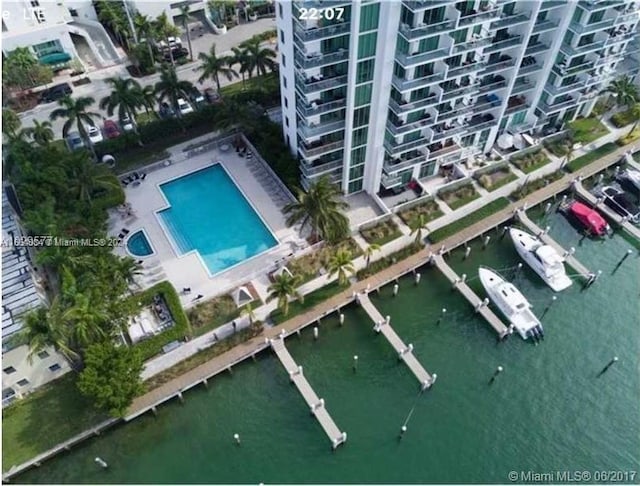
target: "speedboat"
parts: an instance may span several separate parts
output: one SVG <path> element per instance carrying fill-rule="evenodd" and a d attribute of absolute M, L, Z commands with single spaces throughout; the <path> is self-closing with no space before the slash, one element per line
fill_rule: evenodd
<path fill-rule="evenodd" d="M 520 256 L 543 280 L 548 285 L 556 292 L 561 291 L 569 287 L 573 283 L 566 274 L 563 262 L 564 258 L 551 246 L 545 244 L 535 236 L 515 228 L 509 228 L 510 235 L 516 250 Z"/>
<path fill-rule="evenodd" d="M 635 224 L 640 223 L 640 208 L 632 202 L 630 198 L 622 191 L 616 187 L 612 186 L 603 186 L 598 192 L 599 195 L 604 198 L 604 203 L 616 213 Z"/>
<path fill-rule="evenodd" d="M 522 338 L 526 340 L 530 337 L 536 341 L 543 336 L 543 326 L 531 310 L 531 306 L 527 300 L 513 284 L 507 281 L 491 269 L 481 266 L 479 269 L 479 278 L 487 293 L 492 302 L 496 305 L 518 332 Z"/>
<path fill-rule="evenodd" d="M 618 182 L 622 185 L 624 189 L 635 194 L 636 196 L 640 196 L 640 171 L 631 168 L 627 168 L 626 170 L 622 171 L 617 177 Z"/>
<path fill-rule="evenodd" d="M 568 214 L 573 217 L 592 234 L 598 236 L 604 236 L 610 232 L 610 227 L 603 217 L 595 210 L 580 202 L 573 202 L 568 209 Z"/>

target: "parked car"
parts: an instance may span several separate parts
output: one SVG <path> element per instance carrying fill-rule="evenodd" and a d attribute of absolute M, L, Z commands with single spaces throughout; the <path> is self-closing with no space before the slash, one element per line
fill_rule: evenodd
<path fill-rule="evenodd" d="M 105 135 L 107 139 L 111 139 L 116 138 L 121 134 L 119 129 L 116 123 L 112 120 L 108 119 L 104 121 L 103 130 Z"/>
<path fill-rule="evenodd" d="M 177 101 L 178 109 L 181 115 L 185 115 L 191 113 L 195 112 L 193 108 L 185 99 L 181 98 L 180 97 Z"/>
<path fill-rule="evenodd" d="M 95 144 L 103 141 L 104 139 L 103 135 L 99 128 L 94 125 L 88 125 L 90 126 L 86 127 L 87 133 L 89 140 L 92 144 Z"/>
<path fill-rule="evenodd" d="M 195 87 L 194 87 L 189 97 L 190 100 L 196 109 L 202 106 L 205 102 L 205 98 L 203 94 Z"/>
<path fill-rule="evenodd" d="M 221 102 L 221 98 L 218 92 L 213 88 L 206 88 L 204 91 L 204 95 L 207 101 L 212 104 L 219 103 Z"/>
<path fill-rule="evenodd" d="M 80 135 L 78 131 L 69 132 L 65 140 L 67 146 L 69 150 L 74 151 L 78 150 L 85 147 L 85 144 Z"/>
<path fill-rule="evenodd" d="M 124 132 L 134 131 L 135 127 L 135 121 L 131 119 L 128 115 L 124 115 L 120 120 L 120 126 Z"/>
<path fill-rule="evenodd" d="M 579 222 L 587 231 L 596 236 L 603 236 L 609 233 L 610 227 L 602 216 L 595 210 L 579 202 L 574 202 L 569 205 L 567 213 L 568 216 L 573 218 Z"/>
<path fill-rule="evenodd" d="M 626 218 L 633 223 L 636 224 L 640 223 L 640 210 L 624 192 L 613 186 L 605 186 L 601 189 L 600 194 L 604 199 L 604 203 L 615 212 L 621 216 Z"/>
<path fill-rule="evenodd" d="M 171 106 L 166 102 L 161 102 L 159 110 L 159 114 L 160 118 L 165 119 L 170 118 L 175 116 L 175 113 Z"/>
<path fill-rule="evenodd" d="M 64 97 L 64 96 L 72 94 L 72 89 L 70 85 L 65 82 L 53 86 L 43 91 L 40 96 L 40 102 L 45 103 L 53 102 L 58 100 Z"/>
<path fill-rule="evenodd" d="M 168 50 L 163 51 L 163 58 L 166 62 L 170 62 L 172 54 L 174 60 L 177 60 L 181 58 L 188 57 L 189 53 L 188 49 L 180 47 L 175 47 L 171 49 L 171 55 Z"/>

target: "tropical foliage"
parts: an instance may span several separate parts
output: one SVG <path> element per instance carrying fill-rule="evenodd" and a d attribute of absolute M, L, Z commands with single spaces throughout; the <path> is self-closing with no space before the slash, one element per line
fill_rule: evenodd
<path fill-rule="evenodd" d="M 239 74 L 234 69 L 230 67 L 234 60 L 234 58 L 226 56 L 218 57 L 216 53 L 216 45 L 215 43 L 211 45 L 209 54 L 204 53 L 200 53 L 198 57 L 202 64 L 196 69 L 203 72 L 198 80 L 201 84 L 206 79 L 213 79 L 216 83 L 219 92 L 220 90 L 220 75 L 225 77 L 230 81 Z"/>
<path fill-rule="evenodd" d="M 311 236 L 313 240 L 324 239 L 332 243 L 342 240 L 349 234 L 349 222 L 343 211 L 349 207 L 347 203 L 340 199 L 341 193 L 339 187 L 331 183 L 326 175 L 312 184 L 307 192 L 297 188 L 297 201 L 284 206 L 284 212 L 287 216 L 287 225 L 291 226 L 299 223 L 302 230 L 311 229 Z"/>
<path fill-rule="evenodd" d="M 274 300 L 277 300 L 278 307 L 284 315 L 287 315 L 289 311 L 289 304 L 292 299 L 304 300 L 303 296 L 297 291 L 300 281 L 299 277 L 293 276 L 285 272 L 283 272 L 274 277 L 274 281 L 268 288 L 269 295 L 267 302 Z"/>
<path fill-rule="evenodd" d="M 178 103 L 178 99 L 183 98 L 187 99 L 192 91 L 194 87 L 192 83 L 188 81 L 180 80 L 178 77 L 174 66 L 169 65 L 165 65 L 161 68 L 160 79 L 155 85 L 154 91 L 160 101 L 165 100 L 172 106 L 179 116 Z"/>
<path fill-rule="evenodd" d="M 2 71 L 3 85 L 12 88 L 16 88 L 22 90 L 49 83 L 53 78 L 53 73 L 52 69 L 39 63 L 31 51 L 28 47 L 19 47 L 12 51 L 5 57 L 3 55 Z"/>
<path fill-rule="evenodd" d="M 255 39 L 251 39 L 239 45 L 243 49 L 247 65 L 246 66 L 246 70 L 250 79 L 253 75 L 255 70 L 255 75 L 265 75 L 269 72 L 274 72 L 277 68 L 277 64 L 275 60 L 277 54 L 271 49 L 266 47 L 262 47 L 259 41 Z"/>
<path fill-rule="evenodd" d="M 616 99 L 616 105 L 630 107 L 636 102 L 640 101 L 640 93 L 638 92 L 638 88 L 634 83 L 632 79 L 625 75 L 618 79 L 613 81 L 608 87 L 603 90 L 603 92 L 612 94 Z"/>
<path fill-rule="evenodd" d="M 340 249 L 329 259 L 329 276 L 332 277 L 337 274 L 338 278 L 339 285 L 347 285 L 349 274 L 355 273 L 355 269 L 352 262 L 352 255 L 347 249 Z"/>
<path fill-rule="evenodd" d="M 91 147 L 92 145 L 89 140 L 87 131 L 87 127 L 91 125 L 95 125 L 94 119 L 101 117 L 98 113 L 88 111 L 89 107 L 94 104 L 95 100 L 90 97 L 83 97 L 73 98 L 68 94 L 58 101 L 59 107 L 52 111 L 49 118 L 53 121 L 62 118 L 66 120 L 63 126 L 63 137 L 67 137 L 71 129 L 75 126 L 86 146 Z"/>
<path fill-rule="evenodd" d="M 108 116 L 112 116 L 117 109 L 118 114 L 118 119 L 121 120 L 128 116 L 132 121 L 135 117 L 138 109 L 146 105 L 146 101 L 140 84 L 132 78 L 112 78 L 105 79 L 106 84 L 111 85 L 112 91 L 109 95 L 101 99 L 99 105 L 102 110 L 106 109 Z"/>

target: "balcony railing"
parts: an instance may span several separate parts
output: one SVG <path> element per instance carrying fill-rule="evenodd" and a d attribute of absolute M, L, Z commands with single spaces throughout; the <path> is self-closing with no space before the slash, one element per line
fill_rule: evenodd
<path fill-rule="evenodd" d="M 440 158 L 445 156 L 450 155 L 461 150 L 463 148 L 459 145 L 455 143 L 449 146 L 445 146 L 435 151 L 430 152 L 428 160 L 433 160 L 437 158 Z"/>
<path fill-rule="evenodd" d="M 547 85 L 545 88 L 548 92 L 554 96 L 557 96 L 571 92 L 579 89 L 585 87 L 585 80 L 580 80 L 565 86 L 561 86 Z"/>
<path fill-rule="evenodd" d="M 310 105 L 306 105 L 301 103 L 297 103 L 296 107 L 300 113 L 306 117 L 322 114 L 337 110 L 344 109 L 346 100 L 343 98 L 332 101 L 321 103 L 315 102 Z"/>
<path fill-rule="evenodd" d="M 530 74 L 542 69 L 542 64 L 536 63 L 525 65 L 521 65 L 521 66 L 518 72 L 518 75 Z"/>
<path fill-rule="evenodd" d="M 396 53 L 396 58 L 400 64 L 404 67 L 410 67 L 416 65 L 422 64 L 441 58 L 447 57 L 449 55 L 449 51 L 445 49 L 440 49 L 432 51 L 423 53 L 419 53 L 414 55 L 409 55 L 400 53 Z"/>
<path fill-rule="evenodd" d="M 591 61 L 589 61 L 573 66 L 563 67 L 555 63 L 552 68 L 555 73 L 562 77 L 570 76 L 575 74 L 593 69 L 595 63 Z M 595 65 L 597 66 L 597 61 Z"/>
<path fill-rule="evenodd" d="M 464 115 L 471 112 L 474 108 L 472 104 L 467 105 L 462 103 L 460 103 L 451 109 L 447 111 L 440 111 L 437 118 L 437 122 L 442 122 L 448 120 Z"/>
<path fill-rule="evenodd" d="M 299 149 L 303 156 L 304 157 L 308 158 L 326 153 L 340 149 L 344 148 L 344 140 L 340 140 L 338 141 L 327 141 L 318 143 L 314 143 L 307 145 L 303 143 L 299 145 Z"/>
<path fill-rule="evenodd" d="M 609 18 L 601 21 L 590 24 L 585 25 L 574 22 L 570 23 L 569 28 L 577 34 L 582 35 L 603 30 L 610 28 L 614 23 L 614 18 Z"/>
<path fill-rule="evenodd" d="M 294 30 L 294 34 L 303 42 L 307 42 L 348 34 L 350 31 L 350 22 L 342 22 L 342 23 L 331 25 L 326 27 L 305 29 L 297 28 Z"/>
<path fill-rule="evenodd" d="M 384 140 L 384 146 L 388 153 L 394 155 L 414 149 L 422 147 L 426 145 L 428 141 L 423 137 L 419 138 L 419 139 L 407 142 L 400 142 Z"/>
<path fill-rule="evenodd" d="M 569 57 L 574 57 L 603 48 L 605 45 L 605 40 L 600 40 L 587 45 L 577 47 L 573 47 L 564 43 L 560 45 L 560 50 L 565 53 Z"/>
<path fill-rule="evenodd" d="M 438 98 L 434 93 L 426 98 L 412 102 L 403 103 L 399 103 L 393 99 L 390 99 L 389 104 L 390 108 L 397 114 L 407 113 L 408 112 L 438 103 Z"/>
<path fill-rule="evenodd" d="M 538 34 L 550 30 L 554 29 L 558 26 L 558 22 L 553 21 L 549 19 L 544 20 L 535 23 L 531 34 Z"/>
<path fill-rule="evenodd" d="M 395 74 L 392 78 L 392 83 L 394 87 L 400 91 L 407 91 L 415 89 L 424 87 L 428 85 L 436 83 L 444 80 L 444 74 L 445 73 L 441 72 L 420 78 L 409 80 L 398 78 Z"/>
<path fill-rule="evenodd" d="M 480 122 L 470 123 L 467 129 L 468 133 L 473 133 L 484 130 L 484 129 L 495 126 L 497 123 L 497 119 L 492 119 L 494 120 L 489 120 Z"/>
<path fill-rule="evenodd" d="M 295 60 L 298 65 L 304 69 L 309 69 L 342 62 L 347 60 L 349 56 L 349 53 L 347 49 L 341 49 L 338 51 L 326 54 L 318 53 L 310 54 L 305 56 L 300 52 L 296 52 L 295 56 Z"/>
<path fill-rule="evenodd" d="M 580 7 L 585 10 L 589 12 L 600 10 L 614 6 L 623 5 L 625 0 L 611 0 L 605 1 L 591 0 L 587 1 L 581 2 Z"/>
<path fill-rule="evenodd" d="M 530 108 L 530 107 L 531 106 L 526 103 L 519 103 L 521 104 L 514 105 L 510 107 L 507 107 L 505 111 L 505 116 L 508 115 Z"/>
<path fill-rule="evenodd" d="M 403 24 L 399 30 L 400 34 L 406 39 L 410 41 L 415 40 L 445 31 L 449 31 L 455 28 L 455 20 L 445 20 L 438 23 L 423 25 L 419 25 L 416 27 L 412 28 L 405 24 Z"/>
<path fill-rule="evenodd" d="M 511 67 L 515 64 L 513 59 L 508 59 L 510 60 L 506 60 L 488 64 L 487 63 L 483 74 L 489 74 L 498 72 Z"/>
<path fill-rule="evenodd" d="M 469 85 L 451 89 L 444 90 L 441 101 L 447 101 L 462 96 L 475 94 L 479 91 L 480 87 L 479 83 L 474 83 Z"/>
<path fill-rule="evenodd" d="M 381 185 L 387 189 L 390 189 L 394 187 L 396 187 L 402 184 L 402 177 L 398 175 L 399 176 L 389 176 L 383 173 L 381 177 Z"/>
<path fill-rule="evenodd" d="M 628 40 L 630 40 L 637 34 L 633 32 L 628 32 L 622 34 L 612 35 L 606 39 L 604 45 L 608 46 L 627 41 Z"/>
<path fill-rule="evenodd" d="M 543 1 L 539 11 L 542 11 L 547 10 L 559 7 L 560 6 L 565 6 L 566 4 L 566 0 L 546 0 L 548 1 Z"/>
<path fill-rule="evenodd" d="M 308 177 L 313 177 L 318 175 L 324 173 L 334 170 L 343 166 L 342 156 L 340 156 L 339 160 L 332 161 L 325 163 L 314 165 L 309 165 L 303 162 L 300 165 L 301 172 Z"/>
<path fill-rule="evenodd" d="M 515 13 L 502 18 L 492 23 L 490 27 L 491 30 L 498 30 L 504 28 L 515 26 L 515 25 L 529 21 L 529 15 L 522 13 Z"/>
<path fill-rule="evenodd" d="M 483 69 L 487 63 L 478 61 L 466 65 L 450 68 L 446 77 L 451 78 L 461 76 Z"/>
<path fill-rule="evenodd" d="M 329 134 L 340 130 L 344 130 L 345 126 L 345 119 L 338 119 L 314 124 L 299 124 L 297 128 L 302 137 L 307 139 Z"/>
<path fill-rule="evenodd" d="M 337 75 L 333 77 L 320 80 L 316 80 L 308 79 L 305 81 L 296 76 L 296 86 L 302 94 L 308 95 L 309 94 L 330 89 L 334 89 L 347 84 L 348 79 L 348 75 Z"/>
<path fill-rule="evenodd" d="M 484 85 L 480 85 L 478 89 L 478 92 L 482 94 L 482 93 L 486 93 L 500 89 L 501 89 L 507 86 L 506 80 L 498 80 L 500 81 L 495 81 Z"/>
<path fill-rule="evenodd" d="M 488 38 L 484 38 L 486 39 L 481 39 L 473 40 L 459 44 L 453 45 L 453 54 L 461 53 L 466 51 L 489 46 L 492 44 L 492 39 Z"/>
<path fill-rule="evenodd" d="M 413 11 L 418 11 L 437 7 L 451 3 L 450 1 L 444 0 L 414 0 L 412 1 L 408 0 L 404 0 L 403 3 L 407 8 Z"/>
<path fill-rule="evenodd" d="M 513 36 L 507 39 L 496 41 L 492 41 L 491 45 L 485 49 L 484 53 L 489 53 L 499 51 L 499 50 L 521 45 L 521 36 Z"/>
<path fill-rule="evenodd" d="M 433 123 L 433 120 L 430 115 L 425 115 L 425 117 L 419 120 L 410 123 L 402 124 L 395 124 L 390 120 L 387 122 L 387 127 L 392 134 L 396 136 L 416 130 L 429 125 Z"/>
<path fill-rule="evenodd" d="M 435 142 L 458 134 L 466 133 L 467 129 L 466 125 L 459 125 L 457 124 L 447 129 L 444 128 L 434 129 L 434 134 L 431 141 Z"/>
<path fill-rule="evenodd" d="M 549 49 L 548 45 L 541 42 L 537 42 L 537 43 L 527 46 L 527 47 L 524 54 L 527 56 L 533 55 L 538 53 L 543 52 Z"/>
<path fill-rule="evenodd" d="M 469 26 L 475 24 L 495 19 L 499 17 L 500 13 L 499 8 L 494 8 L 493 10 L 485 11 L 486 12 L 481 11 L 471 15 L 462 16 L 459 21 L 459 27 Z"/>
<path fill-rule="evenodd" d="M 511 91 L 511 95 L 519 94 L 523 93 L 535 87 L 535 85 L 528 80 L 526 81 L 517 81 L 514 85 Z"/>
<path fill-rule="evenodd" d="M 424 154 L 419 155 L 405 160 L 401 159 L 391 160 L 385 160 L 383 167 L 384 171 L 388 174 L 409 168 L 419 163 L 426 162 L 428 155 Z"/>
<path fill-rule="evenodd" d="M 551 104 L 548 104 L 544 102 L 540 102 L 538 106 L 539 109 L 547 114 L 553 112 L 561 110 L 565 108 L 573 107 L 577 105 L 577 101 L 573 99 L 569 99 L 564 101 L 559 102 L 555 102 Z"/>

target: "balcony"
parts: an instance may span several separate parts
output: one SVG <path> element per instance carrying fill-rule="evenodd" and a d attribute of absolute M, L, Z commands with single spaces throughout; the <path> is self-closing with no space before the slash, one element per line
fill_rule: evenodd
<path fill-rule="evenodd" d="M 466 125 L 461 125 L 458 123 L 452 123 L 447 127 L 443 126 L 434 128 L 434 134 L 432 138 L 433 142 L 439 141 L 452 136 L 465 133 L 466 135 L 467 129 Z"/>
<path fill-rule="evenodd" d="M 545 51 L 549 49 L 548 45 L 541 42 L 535 42 L 537 43 L 527 46 L 527 47 L 525 51 L 525 56 L 529 56 L 537 54 Z"/>
<path fill-rule="evenodd" d="M 558 64 L 554 64 L 552 70 L 557 74 L 562 77 L 570 76 L 573 75 L 593 69 L 594 65 L 593 61 L 587 61 L 573 66 L 565 67 Z M 595 65 L 597 66 L 597 61 Z"/>
<path fill-rule="evenodd" d="M 517 80 L 512 89 L 511 92 L 512 95 L 521 94 L 530 90 L 536 86 L 527 78 L 521 78 Z"/>
<path fill-rule="evenodd" d="M 475 117 L 469 122 L 467 129 L 467 133 L 474 133 L 494 126 L 497 124 L 497 120 L 491 115 L 488 114 Z"/>
<path fill-rule="evenodd" d="M 299 102 L 295 105 L 297 109 L 304 118 L 308 117 L 318 115 L 345 108 L 346 98 L 340 98 L 335 100 L 327 102 L 322 102 L 317 100 L 308 105 Z"/>
<path fill-rule="evenodd" d="M 387 129 L 395 136 L 401 135 L 409 132 L 414 131 L 429 125 L 433 123 L 433 120 L 431 119 L 431 115 L 427 113 L 419 120 L 414 121 L 410 123 L 404 123 L 400 120 L 394 122 L 388 119 L 387 125 Z"/>
<path fill-rule="evenodd" d="M 436 83 L 444 80 L 444 74 L 445 73 L 441 72 L 420 78 L 409 80 L 398 78 L 395 74 L 392 78 L 392 83 L 394 87 L 398 90 L 402 92 L 424 87 L 428 85 Z"/>
<path fill-rule="evenodd" d="M 417 151 L 410 154 L 403 154 L 403 156 L 399 158 L 389 158 L 385 159 L 383 166 L 384 171 L 388 174 L 409 168 L 427 160 L 428 155 L 421 151 Z"/>
<path fill-rule="evenodd" d="M 482 112 L 496 108 L 500 106 L 502 102 L 500 98 L 495 95 L 489 95 L 487 96 L 483 96 L 478 99 L 475 105 L 473 105 L 472 110 L 475 114 L 483 113 Z"/>
<path fill-rule="evenodd" d="M 414 0 L 412 1 L 408 0 L 404 0 L 403 3 L 410 11 L 416 12 L 441 6 L 446 5 L 452 2 L 445 0 Z"/>
<path fill-rule="evenodd" d="M 479 86 L 478 92 L 482 94 L 487 93 L 501 89 L 507 86 L 506 80 L 502 79 L 498 80 L 492 80 L 486 83 Z"/>
<path fill-rule="evenodd" d="M 328 157 L 317 159 L 310 163 L 303 159 L 300 165 L 301 172 L 307 177 L 312 177 L 343 167 L 343 151 L 339 151 Z"/>
<path fill-rule="evenodd" d="M 386 189 L 390 189 L 394 187 L 396 187 L 402 184 L 402 178 L 400 175 L 396 176 L 390 176 L 383 173 L 381 177 L 381 185 Z"/>
<path fill-rule="evenodd" d="M 567 5 L 566 0 L 546 0 L 548 1 L 543 1 L 539 11 L 542 11 L 552 9 L 562 6 L 566 6 Z"/>
<path fill-rule="evenodd" d="M 625 33 L 615 33 L 609 36 L 605 41 L 605 46 L 609 46 L 627 41 L 632 39 L 637 34 L 633 32 L 629 32 Z"/>
<path fill-rule="evenodd" d="M 441 122 L 462 116 L 473 111 L 473 106 L 470 104 L 465 104 L 461 102 L 448 110 L 440 110 L 437 119 L 438 122 Z"/>
<path fill-rule="evenodd" d="M 530 57 L 528 58 L 524 58 L 522 62 L 519 70 L 517 75 L 521 75 L 530 74 L 536 72 L 542 69 L 542 64 L 537 63 L 534 58 Z"/>
<path fill-rule="evenodd" d="M 399 31 L 402 36 L 409 41 L 417 40 L 426 37 L 446 31 L 455 30 L 455 21 L 447 19 L 441 22 L 427 25 L 423 24 L 413 28 L 406 24 L 402 24 Z"/>
<path fill-rule="evenodd" d="M 440 158 L 454 153 L 459 151 L 463 148 L 453 141 L 449 141 L 444 144 L 438 142 L 429 146 L 430 152 L 428 160 L 432 160 Z"/>
<path fill-rule="evenodd" d="M 493 74 L 509 68 L 514 66 L 514 59 L 506 59 L 508 60 L 503 60 L 496 62 L 487 64 L 483 74 Z"/>
<path fill-rule="evenodd" d="M 490 46 L 493 40 L 489 38 L 483 39 L 477 39 L 462 43 L 454 45 L 452 53 L 457 54 L 467 51 L 485 47 Z"/>
<path fill-rule="evenodd" d="M 491 45 L 484 50 L 484 53 L 490 53 L 498 51 L 504 49 L 521 45 L 521 36 L 517 35 L 515 36 L 511 36 L 510 38 L 498 40 L 492 39 Z"/>
<path fill-rule="evenodd" d="M 296 87 L 301 93 L 305 95 L 330 89 L 334 89 L 346 85 L 348 80 L 348 75 L 340 75 L 338 74 L 331 77 L 325 78 L 321 75 L 304 79 L 299 76 L 296 77 Z"/>
<path fill-rule="evenodd" d="M 528 14 L 519 13 L 515 13 L 510 15 L 501 17 L 500 19 L 492 23 L 490 27 L 491 30 L 498 30 L 504 28 L 512 27 L 519 24 L 523 23 L 528 22 L 530 18 Z"/>
<path fill-rule="evenodd" d="M 309 69 L 316 68 L 345 61 L 349 58 L 349 50 L 342 48 L 335 52 L 324 54 L 318 52 L 310 54 L 304 55 L 300 52 L 295 52 L 295 61 L 297 65 L 303 69 Z"/>
<path fill-rule="evenodd" d="M 405 68 L 426 63 L 434 60 L 446 57 L 449 55 L 449 51 L 444 49 L 439 49 L 433 51 L 411 55 L 404 54 L 400 53 L 396 53 L 396 60 Z"/>
<path fill-rule="evenodd" d="M 303 157 L 310 158 L 341 149 L 344 147 L 344 140 L 332 141 L 324 141 L 320 140 L 309 144 L 301 143 L 298 148 Z"/>
<path fill-rule="evenodd" d="M 297 38 L 302 42 L 308 42 L 348 34 L 350 31 L 350 22 L 342 22 L 337 24 L 319 28 L 313 27 L 307 29 L 295 28 L 294 33 Z"/>
<path fill-rule="evenodd" d="M 422 108 L 433 105 L 438 103 L 438 98 L 435 93 L 430 93 L 426 98 L 418 100 L 411 102 L 399 103 L 393 99 L 390 99 L 389 104 L 390 108 L 397 114 L 402 114 Z"/>
<path fill-rule="evenodd" d="M 573 107 L 577 105 L 577 101 L 570 97 L 561 97 L 560 99 L 550 104 L 543 102 L 539 102 L 538 108 L 546 114 L 564 109 Z"/>
<path fill-rule="evenodd" d="M 447 74 L 447 78 L 452 78 L 462 76 L 478 71 L 482 69 L 486 66 L 485 62 L 476 61 L 468 64 L 456 67 L 450 67 Z"/>
<path fill-rule="evenodd" d="M 585 87 L 585 80 L 579 80 L 577 81 L 565 86 L 556 86 L 547 84 L 547 86 L 545 86 L 545 90 L 549 92 L 551 95 L 556 96 L 562 95 Z"/>
<path fill-rule="evenodd" d="M 574 57 L 601 49 L 605 46 L 605 40 L 599 40 L 601 41 L 596 41 L 590 44 L 585 45 L 577 47 L 573 47 L 564 43 L 560 45 L 560 50 L 564 53 L 569 57 Z"/>
<path fill-rule="evenodd" d="M 568 26 L 571 30 L 579 35 L 590 34 L 588 33 L 596 32 L 607 29 L 613 26 L 614 22 L 614 18 L 609 18 L 601 21 L 590 24 L 585 25 L 573 22 Z"/>
<path fill-rule="evenodd" d="M 443 94 L 441 98 L 442 102 L 451 100 L 462 96 L 469 95 L 473 95 L 479 92 L 480 88 L 480 83 L 475 82 L 467 85 L 462 85 L 452 88 L 443 89 Z"/>
<path fill-rule="evenodd" d="M 494 8 L 493 10 L 483 11 L 478 12 L 472 11 L 473 13 L 466 15 L 463 14 L 459 20 L 458 24 L 460 28 L 473 25 L 479 23 L 488 21 L 493 20 L 499 17 L 500 13 L 499 8 Z"/>
<path fill-rule="evenodd" d="M 623 0 L 607 0 L 603 1 L 599 0 L 589 0 L 587 1 L 581 2 L 580 7 L 588 12 L 592 12 L 603 9 L 616 6 L 624 5 L 625 1 Z"/>
<path fill-rule="evenodd" d="M 344 118 L 340 118 L 340 119 L 325 121 L 317 123 L 310 123 L 308 124 L 300 123 L 297 128 L 300 135 L 306 139 L 317 137 L 345 129 L 345 122 Z"/>
<path fill-rule="evenodd" d="M 530 107 L 527 103 L 525 97 L 521 96 L 512 96 L 508 101 L 507 107 L 505 111 L 505 116 L 521 111 Z"/>
<path fill-rule="evenodd" d="M 405 142 L 401 142 L 385 140 L 383 145 L 389 154 L 394 155 L 414 149 L 417 149 L 425 146 L 428 141 L 426 137 L 420 137 L 419 139 L 411 141 Z"/>
<path fill-rule="evenodd" d="M 534 34 L 538 34 L 554 29 L 558 27 L 558 23 L 548 19 L 541 21 L 535 23 L 532 31 L 532 35 Z"/>

